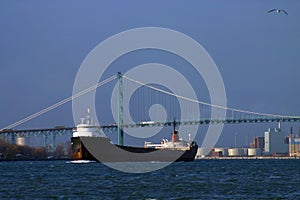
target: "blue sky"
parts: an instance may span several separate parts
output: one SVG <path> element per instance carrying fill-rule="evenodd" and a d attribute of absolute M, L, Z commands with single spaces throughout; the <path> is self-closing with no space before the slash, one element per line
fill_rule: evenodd
<path fill-rule="evenodd" d="M 28 1 L 0 1 L 0 72 L 1 76 L 0 83 L 1 98 L 0 103 L 0 124 L 1 128 L 55 103 L 71 95 L 76 74 L 82 62 L 89 52 L 100 42 L 113 35 L 129 29 L 149 26 L 169 28 L 179 31 L 193 38 L 203 46 L 214 60 L 222 75 L 226 90 L 228 106 L 252 111 L 290 115 L 300 115 L 300 96 L 299 92 L 300 78 L 300 27 L 299 23 L 300 15 L 300 1 L 294 1 L 180 1 L 153 1 L 149 2 L 133 1 L 39 1 L 32 0 Z M 16 128 L 51 127 L 58 125 L 74 126 L 71 108 L 71 102 L 38 118 Z M 150 51 L 150 58 L 142 55 L 140 57 L 129 55 L 116 62 L 107 73 L 107 75 L 128 70 L 137 63 L 152 61 L 151 59 L 172 65 L 172 60 L 169 55 L 155 56 Z M 248 125 L 226 126 L 221 139 L 229 146 L 231 139 L 227 139 L 234 132 L 247 132 L 250 136 L 262 134 L 263 130 L 275 124 L 264 125 Z M 199 79 L 199 85 L 194 81 L 194 87 L 204 90 L 204 94 L 197 94 L 200 100 L 210 101 L 204 84 Z M 273 8 L 286 9 L 289 15 L 270 13 L 266 12 Z M 184 70 L 185 76 L 193 78 L 193 70 Z M 287 130 L 292 125 L 288 124 L 283 127 Z M 291 124 L 297 128 L 300 124 Z M 106 119 L 109 124 L 111 119 Z M 180 70 L 180 66 L 174 67 Z"/>

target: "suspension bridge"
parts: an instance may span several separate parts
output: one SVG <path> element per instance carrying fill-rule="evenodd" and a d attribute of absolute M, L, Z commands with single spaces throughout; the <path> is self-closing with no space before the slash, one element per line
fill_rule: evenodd
<path fill-rule="evenodd" d="M 61 126 L 52 128 L 42 129 L 34 129 L 18 130 L 14 128 L 26 122 L 34 119 L 69 102 L 111 82 L 117 81 L 118 87 L 118 96 L 116 104 L 118 115 L 117 123 L 109 125 L 102 125 L 101 129 L 106 134 L 118 133 L 118 144 L 123 146 L 124 136 L 123 130 L 127 128 L 146 127 L 160 127 L 178 125 L 184 125 L 223 124 L 253 123 L 288 122 L 300 122 L 300 116 L 290 116 L 255 112 L 217 105 L 212 104 L 178 94 L 162 87 L 144 83 L 119 73 L 110 77 L 94 85 L 48 107 L 40 111 L 26 117 L 12 124 L 5 127 L 0 130 L 0 137 L 9 138 L 13 143 L 17 137 L 25 137 L 44 136 L 44 145 L 49 151 L 53 151 L 55 145 L 56 137 L 64 135 L 71 137 L 73 130 L 77 127 L 65 127 Z M 166 109 L 152 109 L 151 116 L 156 120 L 151 120 L 149 116 L 149 110 L 154 105 L 160 105 Z M 135 91 L 129 95 L 126 91 Z M 213 109 L 215 114 L 212 118 Z M 128 105 L 124 106 L 125 101 Z M 165 116 L 164 120 L 161 116 Z"/>

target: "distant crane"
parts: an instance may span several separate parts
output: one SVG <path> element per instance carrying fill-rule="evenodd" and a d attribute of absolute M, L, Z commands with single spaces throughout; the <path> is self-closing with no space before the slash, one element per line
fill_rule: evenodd
<path fill-rule="evenodd" d="M 287 15 L 288 15 L 287 11 L 282 9 L 272 9 L 268 11 L 268 13 L 275 12 L 279 14 L 279 13 L 283 13 Z"/>

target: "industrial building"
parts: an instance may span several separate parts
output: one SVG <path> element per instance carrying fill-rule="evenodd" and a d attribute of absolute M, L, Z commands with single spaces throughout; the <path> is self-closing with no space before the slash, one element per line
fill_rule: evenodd
<path fill-rule="evenodd" d="M 280 128 L 270 128 L 264 133 L 265 139 L 265 155 L 281 155 L 288 154 L 289 148 L 288 142 L 287 142 L 285 138 L 286 138 Z"/>
<path fill-rule="evenodd" d="M 253 138 L 253 142 L 250 144 L 250 148 L 254 148 L 256 149 L 258 148 L 262 150 L 263 152 L 265 145 L 265 138 L 263 137 L 259 137 L 257 136 Z"/>
<path fill-rule="evenodd" d="M 217 147 L 210 149 L 203 148 L 199 148 L 197 153 L 196 158 L 200 158 L 209 157 L 213 158 L 222 157 L 219 159 L 234 158 L 232 159 L 239 158 L 255 158 L 260 157 L 265 158 L 263 157 L 269 158 L 273 157 L 274 158 L 280 157 L 281 158 L 290 156 L 291 157 L 300 157 L 300 128 L 299 131 L 299 135 L 294 135 L 291 127 L 291 132 L 290 136 L 286 136 L 283 131 L 279 128 L 270 128 L 264 132 L 264 137 L 254 136 L 252 144 L 251 142 L 250 147 L 245 148 L 239 147 L 231 148 Z"/>
<path fill-rule="evenodd" d="M 300 157 L 300 136 L 296 135 L 290 135 L 289 140 L 289 155 L 292 157 Z"/>

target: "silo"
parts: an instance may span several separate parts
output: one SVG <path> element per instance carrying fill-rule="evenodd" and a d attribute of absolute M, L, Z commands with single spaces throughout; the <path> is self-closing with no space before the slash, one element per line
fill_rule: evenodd
<path fill-rule="evenodd" d="M 262 152 L 260 148 L 249 148 L 248 151 L 248 156 L 261 156 L 262 154 Z"/>

